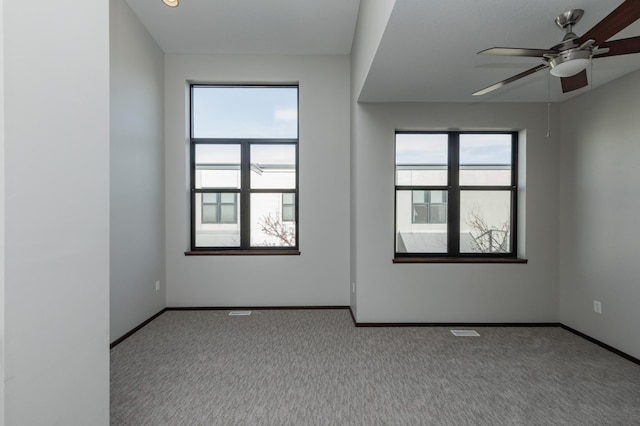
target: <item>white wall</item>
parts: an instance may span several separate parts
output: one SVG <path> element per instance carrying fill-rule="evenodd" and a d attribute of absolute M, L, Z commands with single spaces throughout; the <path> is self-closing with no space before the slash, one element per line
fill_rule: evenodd
<path fill-rule="evenodd" d="M 110 339 L 114 341 L 164 308 L 166 295 L 164 255 L 164 54 L 123 0 L 110 0 L 111 72 L 111 90 L 110 121 L 111 131 L 110 164 Z M 155 281 L 160 281 L 160 291 L 155 290 Z"/>
<path fill-rule="evenodd" d="M 557 119 L 551 123 L 551 137 L 547 139 L 547 108 L 545 104 L 391 104 L 359 104 L 355 107 L 354 172 L 357 185 L 354 196 L 357 207 L 354 220 L 356 253 L 354 258 L 357 301 L 356 319 L 360 322 L 558 322 L 558 188 L 558 144 Z M 529 264 L 392 264 L 394 244 L 394 130 L 442 130 L 458 128 L 464 130 L 521 130 L 522 155 L 526 155 L 526 166 L 520 184 L 524 189 L 521 193 L 524 209 L 519 226 L 525 228 L 521 236 L 527 239 L 519 242 L 521 255 L 529 259 Z"/>
<path fill-rule="evenodd" d="M 5 144 L 4 105 L 4 32 L 0 29 L 0 198 L 1 202 L 0 209 L 0 426 L 4 426 L 5 400 L 5 326 L 5 259 L 5 170 L 4 146 Z M 0 20 L 1 26 L 4 26 L 3 10 L 4 8 L 4 0 L 0 0 Z"/>
<path fill-rule="evenodd" d="M 296 306 L 347 305 L 349 301 L 349 128 L 350 69 L 348 56 L 232 56 L 166 55 L 165 95 L 166 115 L 166 238 L 167 306 Z M 188 88 L 187 81 L 219 83 L 299 83 L 300 112 L 299 173 L 299 226 L 300 256 L 184 256 L 189 249 Z"/>
<path fill-rule="evenodd" d="M 5 177 L 5 388 L 5 423 L 12 425 L 107 425 L 109 417 L 109 78 L 109 1 L 75 2 L 54 2 L 43 0 L 4 1 L 3 35 L 4 39 Z"/>
<path fill-rule="evenodd" d="M 359 7 L 357 23 L 352 44 L 351 61 L 351 88 L 350 135 L 351 141 L 350 154 L 351 158 L 350 167 L 350 187 L 351 195 L 355 194 L 359 185 L 357 169 L 357 146 L 354 142 L 358 137 L 357 116 L 356 112 L 358 107 L 357 101 L 368 74 L 371 65 L 395 3 L 395 0 L 362 0 Z M 351 214 L 350 219 L 350 298 L 350 307 L 354 315 L 357 315 L 357 293 L 354 289 L 357 275 L 357 246 L 355 242 L 357 238 L 357 227 L 356 221 L 358 206 L 356 202 L 356 198 L 352 195 L 350 203 Z"/>
<path fill-rule="evenodd" d="M 640 263 L 637 259 L 640 237 L 637 226 L 640 208 L 639 186 L 640 178 L 640 72 L 636 72 L 564 103 L 561 108 L 562 116 L 561 199 L 560 322 L 640 359 L 640 308 Z M 593 300 L 602 301 L 602 314 L 594 313 Z"/>
<path fill-rule="evenodd" d="M 360 93 L 365 82 L 371 65 L 376 53 L 385 30 L 392 11 L 395 4 L 395 0 L 361 0 L 358 13 L 358 20 L 355 33 L 352 50 L 352 87 L 355 100 L 359 97 Z"/>

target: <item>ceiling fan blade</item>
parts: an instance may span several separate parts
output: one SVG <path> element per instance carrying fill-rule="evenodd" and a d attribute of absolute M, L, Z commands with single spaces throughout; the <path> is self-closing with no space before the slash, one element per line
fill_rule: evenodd
<path fill-rule="evenodd" d="M 629 54 L 640 53 L 640 36 L 630 37 L 630 38 L 615 40 L 608 42 L 603 43 L 598 47 L 601 49 L 609 48 L 608 52 L 604 52 L 600 54 L 596 52 L 596 58 Z"/>
<path fill-rule="evenodd" d="M 531 57 L 542 57 L 546 54 L 557 54 L 555 50 L 540 49 L 516 48 L 500 47 L 495 47 L 487 49 L 478 52 L 478 54 L 491 55 L 508 56 Z"/>
<path fill-rule="evenodd" d="M 620 6 L 599 22 L 585 34 L 578 38 L 577 42 L 580 44 L 590 39 L 594 39 L 596 45 L 600 45 L 613 36 L 640 18 L 640 1 L 636 0 L 625 0 Z"/>
<path fill-rule="evenodd" d="M 476 96 L 483 95 L 506 85 L 526 76 L 530 75 L 536 72 L 549 67 L 549 65 L 542 64 L 516 75 L 497 83 L 480 90 L 471 95 Z"/>
<path fill-rule="evenodd" d="M 582 71 L 572 76 L 568 77 L 562 77 L 561 82 L 562 92 L 565 93 L 579 89 L 584 87 L 588 85 L 587 73 L 586 70 L 582 70 Z"/>

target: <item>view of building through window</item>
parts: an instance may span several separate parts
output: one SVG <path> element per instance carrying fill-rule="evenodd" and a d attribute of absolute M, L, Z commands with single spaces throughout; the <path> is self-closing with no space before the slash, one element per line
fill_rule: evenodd
<path fill-rule="evenodd" d="M 396 195 L 395 251 L 397 255 L 407 254 L 448 256 L 515 255 L 514 244 L 516 183 L 515 155 L 517 151 L 517 134 L 513 132 L 488 133 L 454 132 L 397 132 L 395 165 Z"/>
<path fill-rule="evenodd" d="M 276 247 L 297 248 L 298 118 L 298 88 L 294 86 L 227 86 L 193 85 L 191 89 L 192 112 L 191 123 L 192 249 L 247 249 Z"/>

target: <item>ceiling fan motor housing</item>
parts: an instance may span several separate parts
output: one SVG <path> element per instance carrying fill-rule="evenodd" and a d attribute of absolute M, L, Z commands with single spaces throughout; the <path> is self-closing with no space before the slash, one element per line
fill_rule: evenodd
<path fill-rule="evenodd" d="M 591 50 L 577 49 L 571 49 L 561 53 L 557 56 L 548 61 L 551 68 L 551 74 L 560 77 L 570 77 L 582 71 L 589 65 L 591 57 Z"/>

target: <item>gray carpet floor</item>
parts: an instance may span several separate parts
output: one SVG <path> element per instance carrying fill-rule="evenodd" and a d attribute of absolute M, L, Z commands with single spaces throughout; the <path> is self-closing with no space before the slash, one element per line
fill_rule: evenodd
<path fill-rule="evenodd" d="M 560 328 L 552 327 L 477 327 L 480 337 L 455 337 L 445 327 L 355 327 L 348 310 L 256 310 L 249 316 L 229 316 L 227 311 L 167 311 L 111 351 L 111 425 L 156 425 L 640 425 L 640 366 Z"/>

